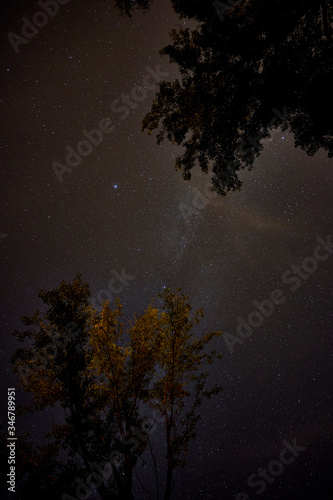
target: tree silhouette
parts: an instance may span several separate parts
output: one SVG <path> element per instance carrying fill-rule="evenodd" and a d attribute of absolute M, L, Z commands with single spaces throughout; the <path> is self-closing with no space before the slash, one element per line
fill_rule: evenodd
<path fill-rule="evenodd" d="M 31 394 L 31 402 L 22 409 L 22 413 L 55 409 L 59 420 L 59 409 L 62 409 L 62 422 L 54 424 L 46 436 L 46 443 L 36 448 L 26 436 L 21 439 L 19 467 L 23 472 L 18 487 L 22 498 L 28 498 L 34 489 L 37 498 L 60 498 L 64 500 L 87 498 L 93 490 L 97 490 L 102 499 L 133 499 L 132 484 L 133 472 L 138 460 L 148 447 L 152 450 L 150 435 L 156 428 L 156 411 L 161 412 L 166 434 L 166 460 L 165 499 L 169 499 L 173 488 L 173 470 L 180 465 L 184 465 L 190 439 L 195 438 L 195 427 L 199 417 L 197 411 L 204 398 L 219 393 L 220 387 L 205 388 L 209 372 L 203 371 L 205 364 L 219 357 L 209 344 L 222 332 L 203 333 L 198 339 L 193 330 L 202 315 L 201 309 L 190 318 L 191 307 L 179 289 L 176 293 L 166 289 L 160 296 L 163 302 L 161 309 L 149 305 L 142 315 L 135 314 L 131 321 L 123 320 L 121 303 L 118 299 L 113 310 L 107 301 L 99 313 L 89 303 L 90 289 L 78 273 L 72 284 L 63 281 L 57 289 L 50 292 L 40 291 L 39 296 L 49 308 L 43 313 L 38 311 L 30 317 L 24 317 L 23 322 L 30 329 L 13 333 L 20 342 L 30 341 L 30 346 L 19 347 L 12 357 L 15 372 L 19 374 L 22 389 Z M 156 471 L 156 457 L 152 456 Z"/>
<path fill-rule="evenodd" d="M 11 360 L 14 364 L 14 370 L 20 377 L 21 388 L 32 395 L 31 401 L 22 411 L 34 412 L 54 407 L 63 409 L 64 423 L 52 425 L 52 429 L 48 435 L 50 443 L 36 453 L 38 467 L 41 463 L 53 470 L 53 464 L 45 459 L 48 447 L 53 445 L 53 450 L 65 452 L 78 470 L 85 470 L 85 475 L 95 474 L 94 461 L 108 457 L 109 443 L 102 440 L 104 423 L 100 415 L 101 411 L 100 402 L 90 397 L 90 393 L 95 382 L 88 369 L 91 357 L 91 350 L 88 343 L 89 335 L 88 321 L 91 315 L 91 307 L 88 300 L 90 296 L 89 286 L 82 281 L 82 277 L 78 274 L 71 285 L 63 281 L 57 289 L 50 292 L 42 291 L 38 295 L 49 308 L 43 315 L 39 310 L 33 316 L 22 318 L 23 323 L 31 328 L 22 332 L 13 332 L 20 342 L 27 340 L 33 341 L 32 345 L 17 349 Z M 108 497 L 104 482 L 97 487 L 103 499 Z M 26 483 L 22 488 L 28 488 Z M 74 484 L 73 476 L 70 481 Z"/>
<path fill-rule="evenodd" d="M 115 8 L 118 9 L 122 16 L 126 17 L 131 17 L 132 13 L 138 10 L 145 12 L 149 9 L 150 6 L 153 2 L 153 0 L 115 0 L 114 3 Z"/>
<path fill-rule="evenodd" d="M 197 163 L 204 173 L 211 172 L 213 189 L 223 196 L 230 190 L 240 189 L 242 183 L 238 176 L 239 170 L 246 168 L 251 169 L 255 159 L 263 149 L 262 139 L 270 137 L 271 130 L 280 126 L 294 134 L 295 144 L 312 156 L 320 147 L 326 150 L 329 157 L 333 157 L 332 130 L 333 101 L 330 96 L 333 82 L 332 31 L 333 9 L 332 0 L 302 0 L 294 3 L 284 0 L 256 0 L 228 1 L 229 5 L 217 1 L 205 3 L 198 0 L 173 0 L 172 5 L 180 17 L 186 17 L 199 23 L 195 30 L 181 29 L 171 31 L 172 44 L 161 50 L 161 54 L 168 55 L 171 63 L 177 63 L 181 76 L 173 82 L 162 81 L 150 112 L 144 118 L 141 128 L 149 133 L 160 127 L 157 137 L 158 144 L 165 138 L 185 149 L 176 161 L 176 168 L 182 171 L 183 178 L 189 181 L 192 169 Z M 142 6 L 140 0 L 133 5 Z"/>

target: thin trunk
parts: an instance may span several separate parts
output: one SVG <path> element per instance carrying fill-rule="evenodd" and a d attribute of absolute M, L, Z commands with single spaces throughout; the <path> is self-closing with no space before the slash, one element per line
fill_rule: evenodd
<path fill-rule="evenodd" d="M 330 28 L 329 24 L 328 19 L 327 7 L 326 0 L 324 0 L 321 2 L 322 12 L 322 17 L 324 33 L 326 37 L 326 38 L 329 42 L 331 38 L 330 33 Z"/>
<path fill-rule="evenodd" d="M 170 500 L 171 496 L 172 488 L 172 469 L 170 465 L 170 468 L 168 463 L 167 477 L 166 488 L 165 493 L 164 500 Z"/>
<path fill-rule="evenodd" d="M 170 500 L 173 486 L 172 478 L 172 474 L 173 470 L 172 471 L 172 466 L 171 459 L 170 461 L 168 456 L 167 475 L 166 486 L 164 500 Z"/>
<path fill-rule="evenodd" d="M 152 458 L 152 460 L 154 468 L 156 484 L 156 500 L 159 500 L 159 482 L 158 473 L 156 456 L 154 456 L 152 446 L 149 438 L 148 437 L 148 442 Z"/>
<path fill-rule="evenodd" d="M 165 420 L 166 422 L 166 427 L 167 449 L 167 473 L 165 493 L 164 500 L 170 500 L 172 491 L 173 484 L 172 483 L 172 479 L 173 465 L 171 445 L 171 423 L 166 414 Z"/>
<path fill-rule="evenodd" d="M 173 486 L 172 478 L 173 468 L 173 456 L 171 442 L 171 435 L 173 424 L 174 397 L 174 385 L 175 383 L 174 378 L 175 356 L 175 347 L 176 339 L 175 332 L 173 332 L 172 343 L 172 352 L 171 375 L 171 380 L 170 403 L 170 417 L 168 417 L 167 410 L 165 419 L 166 423 L 167 445 L 167 474 L 165 494 L 164 500 L 170 500 Z"/>

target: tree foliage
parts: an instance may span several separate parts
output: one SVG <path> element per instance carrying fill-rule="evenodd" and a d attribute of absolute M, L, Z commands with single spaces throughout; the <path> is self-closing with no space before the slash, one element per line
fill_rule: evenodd
<path fill-rule="evenodd" d="M 30 317 L 22 318 L 23 323 L 30 328 L 22 332 L 13 332 L 17 339 L 21 342 L 28 340 L 32 341 L 29 346 L 18 348 L 12 357 L 15 372 L 20 375 L 21 388 L 32 395 L 31 401 L 23 411 L 42 411 L 48 408 L 62 408 L 64 417 L 64 423 L 53 424 L 48 437 L 54 448 L 68 456 L 69 463 L 73 462 L 78 470 L 84 470 L 88 473 L 94 473 L 93 462 L 105 456 L 110 444 L 102 439 L 104 423 L 101 417 L 101 407 L 99 401 L 90 397 L 91 388 L 95 381 L 88 370 L 91 359 L 91 350 L 88 345 L 89 335 L 89 320 L 92 310 L 89 302 L 90 292 L 88 284 L 82 282 L 82 276 L 78 274 L 71 285 L 63 281 L 57 289 L 50 292 L 40 291 L 39 296 L 48 308 L 44 314 L 38 311 Z M 39 466 L 45 462 L 46 451 L 43 447 L 36 454 Z M 100 492 L 106 498 L 103 484 L 100 485 Z"/>
<path fill-rule="evenodd" d="M 240 170 L 246 168 L 250 169 L 263 148 L 262 140 L 269 137 L 272 130 L 280 126 L 294 134 L 295 144 L 312 156 L 320 147 L 326 150 L 329 157 L 333 157 L 332 128 L 332 117 L 333 107 L 331 95 L 333 80 L 332 33 L 333 5 L 330 0 L 303 0 L 296 2 L 284 0 L 246 0 L 225 4 L 219 1 L 206 3 L 197 1 L 178 0 L 171 2 L 179 15 L 198 21 L 198 27 L 193 30 L 180 28 L 171 32 L 172 43 L 159 52 L 178 66 L 181 76 L 174 81 L 162 81 L 150 112 L 144 118 L 141 128 L 149 133 L 158 128 L 157 141 L 158 145 L 164 138 L 185 149 L 176 159 L 176 168 L 182 171 L 183 178 L 189 181 L 193 166 L 198 165 L 204 173 L 211 172 L 213 189 L 223 196 L 229 190 L 239 189 L 242 183 L 238 176 Z"/>
<path fill-rule="evenodd" d="M 131 17 L 133 13 L 134 12 L 140 10 L 145 13 L 149 8 L 153 1 L 154 0 L 114 0 L 114 6 L 118 11 L 119 9 L 120 14 L 125 17 Z"/>
<path fill-rule="evenodd" d="M 149 305 L 141 315 L 137 314 L 129 321 L 123 318 L 122 307 L 118 298 L 113 309 L 106 301 L 100 313 L 89 304 L 90 288 L 78 274 L 72 283 L 62 282 L 58 288 L 50 292 L 41 291 L 39 296 L 48 308 L 44 313 L 38 311 L 30 317 L 23 317 L 23 323 L 30 328 L 22 332 L 15 332 L 16 338 L 22 343 L 27 341 L 31 344 L 18 348 L 12 358 L 15 372 L 19 374 L 22 388 L 31 394 L 31 401 L 24 410 L 33 412 L 54 409 L 58 415 L 61 408 L 63 417 L 61 422 L 53 423 L 44 445 L 34 448 L 28 438 L 22 439 L 20 462 L 25 468 L 25 474 L 20 486 L 22 498 L 28 497 L 34 484 L 40 497 L 59 495 L 62 489 L 61 500 L 88 495 L 93 489 L 97 489 L 102 499 L 132 499 L 133 472 L 138 460 L 151 445 L 150 436 L 155 429 L 157 411 L 162 415 L 166 437 L 166 456 L 165 499 L 169 499 L 173 486 L 173 472 L 176 466 L 184 465 L 190 439 L 195 438 L 195 427 L 200 417 L 198 410 L 204 398 L 219 393 L 220 387 L 207 388 L 208 373 L 203 367 L 218 357 L 209 344 L 222 332 L 203 333 L 199 338 L 194 331 L 202 315 L 201 309 L 191 317 L 191 307 L 180 290 L 173 292 L 167 288 L 160 296 L 162 308 Z"/>

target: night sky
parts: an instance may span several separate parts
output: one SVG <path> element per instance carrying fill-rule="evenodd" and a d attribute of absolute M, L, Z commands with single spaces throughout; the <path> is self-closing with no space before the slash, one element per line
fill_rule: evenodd
<path fill-rule="evenodd" d="M 194 308 L 203 307 L 205 316 L 201 324 L 204 331 L 219 329 L 235 336 L 240 316 L 245 322 L 257 307 L 252 303 L 267 300 L 279 288 L 285 300 L 274 306 L 274 311 L 230 352 L 224 336 L 217 346 L 224 359 L 212 367 L 212 379 L 225 387 L 220 395 L 203 404 L 196 440 L 191 443 L 187 467 L 176 474 L 175 499 L 235 499 L 242 491 L 252 499 L 258 498 L 257 489 L 246 484 L 249 476 L 278 458 L 285 440 L 306 448 L 258 497 L 265 499 L 302 499 L 325 500 L 333 498 L 333 488 L 329 480 L 333 463 L 332 376 L 333 319 L 332 296 L 333 249 L 314 251 L 333 234 L 332 219 L 333 163 L 322 150 L 311 158 L 295 147 L 291 134 L 276 129 L 250 172 L 241 172 L 242 190 L 204 200 L 197 193 L 209 193 L 210 178 L 196 168 L 189 183 L 173 167 L 180 148 L 164 142 L 158 147 L 154 137 L 140 132 L 142 118 L 150 109 L 158 77 L 174 80 L 178 68 L 159 55 L 159 50 L 169 43 L 169 31 L 178 25 L 194 25 L 177 18 L 168 1 L 156 0 L 147 14 L 135 13 L 131 19 L 122 18 L 109 1 L 70 1 L 15 53 L 7 36 L 10 31 L 21 35 L 22 15 L 30 19 L 40 8 L 36 1 L 2 1 L 1 6 L 1 189 L 0 251 L 2 280 L 1 363 L 2 420 L 6 428 L 6 388 L 19 386 L 9 360 L 17 345 L 11 333 L 21 327 L 20 318 L 43 306 L 37 295 L 39 289 L 54 290 L 63 279 L 71 282 L 78 271 L 89 284 L 95 301 L 102 299 L 114 274 L 130 276 L 119 295 L 127 315 L 142 311 L 163 287 L 182 288 Z M 67 147 L 75 149 L 88 132 L 99 127 L 101 120 L 107 130 L 77 166 L 57 177 L 52 165 L 56 162 L 66 165 Z M 28 421 L 36 433 L 46 418 L 40 415 Z M 294 270 L 304 262 L 310 271 L 297 280 Z M 156 430 L 156 444 L 163 443 L 163 427 Z M 147 86 L 145 94 L 135 89 L 144 82 Z M 17 403 L 25 401 L 25 396 L 17 391 Z M 314 261 L 313 255 L 329 257 Z M 132 94 L 138 99 L 125 101 Z"/>

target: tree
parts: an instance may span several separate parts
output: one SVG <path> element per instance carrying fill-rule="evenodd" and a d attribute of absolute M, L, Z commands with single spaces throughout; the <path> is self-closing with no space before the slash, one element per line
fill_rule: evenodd
<path fill-rule="evenodd" d="M 294 134 L 295 144 L 312 156 L 320 148 L 326 149 L 329 158 L 333 156 L 332 102 L 331 91 L 333 80 L 332 26 L 333 4 L 328 0 L 321 0 L 290 2 L 286 0 L 257 0 L 229 1 L 229 6 L 218 1 L 206 3 L 196 1 L 176 0 L 172 3 L 178 15 L 199 21 L 197 28 L 193 30 L 180 28 L 171 32 L 172 43 L 159 52 L 163 55 L 167 55 L 171 63 L 177 63 L 181 76 L 173 82 L 162 81 L 150 111 L 144 118 L 141 128 L 149 133 L 160 127 L 157 137 L 158 144 L 166 137 L 169 141 L 184 148 L 184 152 L 176 159 L 176 168 L 182 171 L 183 179 L 190 180 L 192 168 L 198 163 L 203 172 L 212 174 L 212 188 L 222 195 L 231 190 L 240 189 L 242 183 L 238 176 L 240 170 L 246 168 L 250 169 L 263 148 L 262 140 L 270 136 L 271 130 L 280 126 Z"/>
<path fill-rule="evenodd" d="M 155 429 L 156 410 L 160 411 L 164 419 L 166 434 L 167 466 L 165 499 L 169 499 L 172 491 L 174 467 L 185 464 L 184 458 L 190 439 L 195 438 L 195 427 L 199 417 L 197 411 L 204 398 L 219 392 L 219 387 L 206 388 L 208 373 L 202 371 L 205 363 L 211 363 L 216 356 L 215 350 L 207 351 L 209 343 L 222 332 L 205 333 L 197 339 L 193 330 L 203 312 L 199 310 L 190 318 L 191 307 L 182 292 L 174 293 L 167 288 L 160 297 L 164 301 L 161 309 L 149 305 L 141 315 L 135 314 L 132 320 L 127 322 L 123 318 L 121 302 L 117 299 L 113 310 L 106 301 L 100 313 L 89 305 L 90 288 L 78 274 L 71 285 L 63 280 L 58 288 L 50 292 L 40 291 L 39 296 L 49 308 L 44 313 L 38 311 L 30 317 L 23 317 L 23 323 L 30 329 L 14 334 L 21 343 L 30 339 L 30 346 L 19 347 L 12 357 L 15 372 L 19 374 L 22 388 L 31 394 L 32 400 L 23 411 L 43 411 L 54 407 L 63 409 L 63 421 L 52 425 L 45 444 L 35 449 L 27 437 L 22 437 L 19 464 L 25 474 L 19 485 L 21 498 L 28 498 L 34 488 L 36 496 L 71 500 L 75 498 L 88 498 L 92 490 L 97 490 L 102 499 L 133 500 L 132 488 L 133 470 L 148 446 L 151 450 L 150 435 Z M 154 409 L 153 419 L 149 415 L 149 407 Z"/>
<path fill-rule="evenodd" d="M 50 443 L 34 453 L 40 471 L 48 466 L 50 472 L 55 473 L 55 463 L 44 459 L 51 456 L 47 450 L 65 451 L 69 457 L 67 463 L 71 470 L 76 470 L 79 480 L 75 483 L 73 474 L 67 488 L 82 496 L 93 487 L 97 488 L 102 498 L 110 498 L 110 490 L 114 491 L 114 498 L 132 499 L 132 471 L 138 458 L 144 451 L 146 444 L 146 435 L 138 432 L 143 419 L 138 416 L 138 405 L 146 395 L 144 391 L 152 375 L 154 355 L 152 357 L 154 319 L 156 312 L 149 309 L 145 315 L 136 317 L 135 322 L 130 331 L 130 342 L 127 348 L 119 347 L 119 341 L 124 341 L 120 302 L 113 312 L 106 302 L 100 315 L 89 304 L 90 291 L 88 285 L 83 283 L 81 275 L 77 275 L 72 285 L 63 281 L 57 289 L 50 292 L 40 291 L 39 296 L 49 308 L 42 316 L 38 310 L 32 317 L 23 317 L 23 324 L 38 328 L 14 334 L 21 343 L 27 339 L 33 339 L 32 347 L 18 348 L 12 358 L 15 372 L 20 375 L 22 389 L 32 394 L 32 400 L 24 411 L 36 411 L 60 405 L 65 412 L 65 423 L 54 425 L 48 436 Z M 63 484 L 66 470 L 58 466 L 55 482 Z M 23 487 L 27 492 L 32 479 L 39 472 L 32 468 L 30 477 Z M 112 468 L 112 476 L 104 471 L 109 462 Z M 138 433 L 141 439 L 139 447 L 137 437 Z M 41 489 L 45 493 L 45 484 Z M 84 481 L 79 476 L 89 479 Z"/>
<path fill-rule="evenodd" d="M 31 328 L 22 332 L 14 332 L 15 337 L 21 342 L 33 340 L 32 346 L 17 349 L 11 360 L 14 364 L 14 370 L 20 377 L 21 388 L 32 395 L 32 400 L 22 411 L 40 411 L 57 406 L 62 407 L 64 414 L 64 423 L 53 425 L 48 437 L 54 450 L 66 452 L 69 461 L 73 460 L 77 469 L 83 467 L 85 474 L 94 474 L 93 461 L 107 455 L 108 443 L 101 443 L 100 437 L 103 431 L 103 422 L 100 416 L 100 402 L 90 397 L 91 388 L 95 381 L 88 370 L 91 354 L 88 344 L 88 323 L 91 313 L 91 307 L 89 303 L 90 292 L 88 284 L 84 283 L 81 275 L 77 274 L 72 284 L 63 281 L 57 289 L 50 292 L 42 291 L 38 295 L 49 308 L 43 315 L 39 310 L 32 316 L 22 318 L 22 323 Z M 98 488 L 102 498 L 107 498 L 106 491 L 103 482 Z M 47 456 L 46 448 L 41 449 L 37 454 L 39 458 Z M 53 467 L 49 461 L 49 467 Z M 40 460 L 36 461 L 40 465 Z"/>
<path fill-rule="evenodd" d="M 155 368 L 158 361 L 159 329 L 158 310 L 151 307 L 142 315 L 136 315 L 133 323 L 125 333 L 124 323 L 120 321 L 122 315 L 120 302 L 117 300 L 117 307 L 113 312 L 106 301 L 100 315 L 94 314 L 90 336 L 90 342 L 92 349 L 92 356 L 90 366 L 90 373 L 96 374 L 98 382 L 93 389 L 93 397 L 103 401 L 109 401 L 109 409 L 107 422 L 114 427 L 114 441 L 112 447 L 124 455 L 122 475 L 117 469 L 115 462 L 111 459 L 111 464 L 119 495 L 123 500 L 132 498 L 132 473 L 138 457 L 142 454 L 147 445 L 147 432 L 150 428 L 145 428 L 145 418 L 139 415 L 139 405 L 148 401 L 148 389 L 154 375 Z"/>
<path fill-rule="evenodd" d="M 188 297 L 182 294 L 180 290 L 176 293 L 167 288 L 160 296 L 163 300 L 161 319 L 161 341 L 159 351 L 159 371 L 156 376 L 151 395 L 152 399 L 150 404 L 162 414 L 165 420 L 167 463 L 166 485 L 164 499 L 169 500 L 173 489 L 173 474 L 175 467 L 185 465 L 184 455 L 188 452 L 189 441 L 195 437 L 195 427 L 200 418 L 198 410 L 205 397 L 209 398 L 214 394 L 218 394 L 222 388 L 216 385 L 206 390 L 206 383 L 209 373 L 201 370 L 206 363 L 211 364 L 216 357 L 221 359 L 214 349 L 208 350 L 209 343 L 220 335 L 222 331 L 215 331 L 203 334 L 198 339 L 193 330 L 203 316 L 202 310 L 197 310 L 192 318 L 190 318 L 191 305 L 187 302 Z M 192 396 L 190 403 L 186 404 L 186 400 Z"/>

